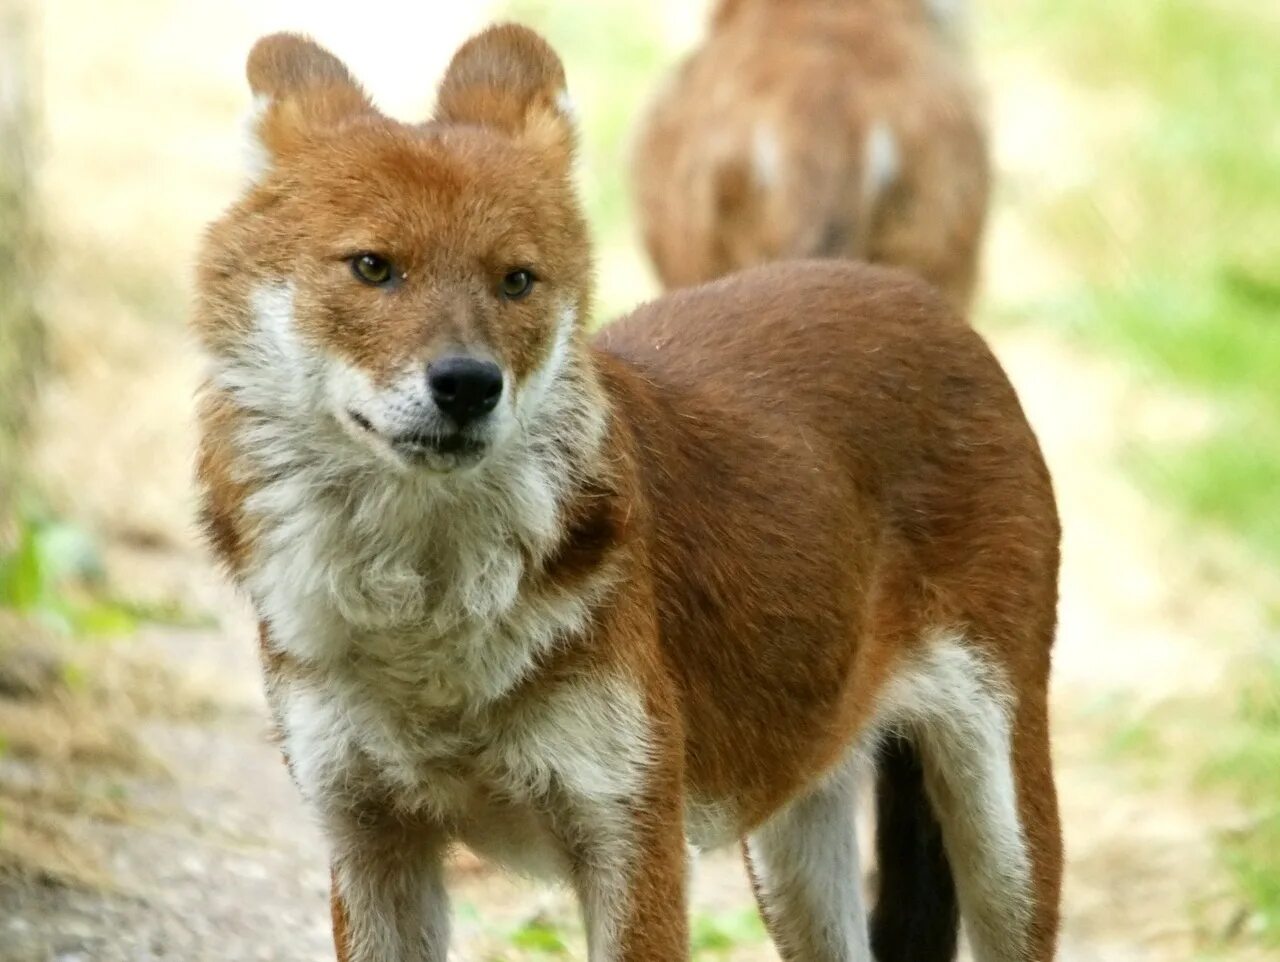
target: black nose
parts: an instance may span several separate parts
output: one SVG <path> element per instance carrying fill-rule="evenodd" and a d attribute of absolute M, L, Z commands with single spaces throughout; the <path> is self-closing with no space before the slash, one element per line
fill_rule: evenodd
<path fill-rule="evenodd" d="M 493 362 L 462 356 L 450 356 L 431 363 L 427 369 L 428 385 L 436 405 L 460 426 L 464 425 L 491 412 L 497 404 L 503 389 L 503 377 L 501 369 Z"/>

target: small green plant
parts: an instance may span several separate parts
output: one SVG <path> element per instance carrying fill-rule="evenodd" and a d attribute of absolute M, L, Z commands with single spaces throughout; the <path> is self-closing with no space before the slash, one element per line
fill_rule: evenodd
<path fill-rule="evenodd" d="M 696 915 L 691 922 L 691 947 L 695 957 L 727 954 L 734 949 L 742 946 L 759 944 L 766 940 L 767 933 L 758 912 L 749 907 L 738 911 Z"/>
<path fill-rule="evenodd" d="M 61 633 L 77 635 L 100 635 L 128 633 L 137 627 L 136 613 L 128 605 L 105 598 L 101 592 L 103 573 L 100 555 L 92 539 L 82 530 L 70 524 L 42 519 L 28 519 L 21 524 L 14 548 L 0 558 L 0 606 L 30 617 Z"/>
<path fill-rule="evenodd" d="M 525 951 L 551 955 L 564 955 L 568 950 L 563 936 L 554 923 L 540 916 L 524 922 L 510 934 L 509 939 L 513 947 Z"/>

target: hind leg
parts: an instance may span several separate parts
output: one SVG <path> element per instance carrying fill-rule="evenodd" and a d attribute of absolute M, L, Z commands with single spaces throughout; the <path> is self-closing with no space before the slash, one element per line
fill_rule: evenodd
<path fill-rule="evenodd" d="M 1060 897 L 1063 862 L 1063 847 L 1056 792 L 1051 763 L 1047 692 L 1042 690 L 1034 694 L 1024 693 L 1014 718 L 1013 758 L 1020 819 L 1030 849 L 1033 899 L 1028 938 L 1030 959 L 1047 960 L 1054 958 L 1059 924 Z"/>
<path fill-rule="evenodd" d="M 953 639 L 936 644 L 916 682 L 914 726 L 922 749 L 926 787 L 941 826 L 970 946 L 976 962 L 1050 962 L 1056 939 L 1061 851 L 1054 787 L 1049 761 L 1044 687 L 1009 694 L 1008 687 L 975 650 Z"/>
<path fill-rule="evenodd" d="M 857 777 L 852 764 L 779 812 L 751 835 L 746 843 L 747 861 L 760 909 L 781 956 L 789 962 L 871 962 L 855 817 Z"/>

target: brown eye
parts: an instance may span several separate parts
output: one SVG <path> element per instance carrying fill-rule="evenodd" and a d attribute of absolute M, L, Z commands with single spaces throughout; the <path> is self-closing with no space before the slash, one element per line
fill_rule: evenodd
<path fill-rule="evenodd" d="M 530 270 L 519 269 L 508 272 L 501 280 L 501 294 L 509 300 L 518 300 L 528 295 L 534 285 L 535 279 Z"/>
<path fill-rule="evenodd" d="M 363 253 L 352 258 L 351 262 L 353 272 L 359 280 L 367 284 L 376 286 L 386 284 L 393 277 L 393 268 L 388 260 L 376 254 L 368 253 Z"/>

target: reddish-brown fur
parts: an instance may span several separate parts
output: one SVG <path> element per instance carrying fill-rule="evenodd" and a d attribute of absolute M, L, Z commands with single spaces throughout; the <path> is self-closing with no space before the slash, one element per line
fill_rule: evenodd
<path fill-rule="evenodd" d="M 687 957 L 684 806 L 689 796 L 726 801 L 747 834 L 837 766 L 871 725 L 884 686 L 907 669 L 937 627 L 954 629 L 1007 680 L 1017 706 L 1013 733 L 1019 809 L 1034 869 L 1034 918 L 1025 960 L 1052 958 L 1061 861 L 1044 707 L 1056 601 L 1058 527 L 1049 478 L 1013 391 L 983 341 L 924 285 L 902 273 L 841 262 L 779 264 L 658 300 L 588 340 L 582 329 L 590 302 L 590 250 L 568 171 L 574 137 L 555 106 L 564 75 L 549 48 L 530 33 L 506 26 L 483 34 L 460 51 L 444 82 L 436 121 L 414 128 L 378 116 L 338 62 L 310 43 L 286 36 L 263 40 L 249 62 L 252 87 L 274 97 L 260 125 L 273 167 L 209 232 L 202 259 L 196 329 L 210 353 L 228 365 L 257 322 L 250 307 L 256 285 L 290 278 L 297 335 L 305 344 L 384 383 L 408 359 L 429 359 L 448 346 L 483 345 L 521 387 L 544 360 L 564 303 L 579 311 L 566 375 L 576 395 L 607 418 L 599 446 L 562 452 L 571 469 L 554 549 L 528 558 L 521 593 L 534 598 L 573 595 L 609 571 L 607 600 L 592 607 L 590 621 L 486 711 L 515 720 L 590 678 L 625 678 L 643 705 L 648 752 L 643 788 L 620 813 L 635 844 L 612 956 L 625 962 L 655 962 Z M 216 381 L 202 402 L 200 476 L 209 541 L 236 577 L 245 582 L 260 563 L 262 525 L 246 500 L 273 480 L 259 472 L 239 433 L 250 417 Z M 349 790 L 372 870 L 437 846 L 441 825 L 397 805 L 385 784 L 361 767 Z M 264 664 L 271 692 L 298 683 L 323 694 L 328 668 L 276 647 L 264 613 Z M 342 259 L 362 249 L 386 253 L 406 275 L 389 290 L 361 286 Z M 598 880 L 600 837 L 558 832 L 584 900 Z M 492 287 L 513 264 L 533 266 L 541 285 L 526 301 L 499 303 Z M 339 959 L 353 961 L 353 917 L 334 882 L 333 913 Z M 448 763 L 486 799 L 494 790 L 465 753 Z M 412 726 L 465 725 L 464 715 L 410 716 Z M 555 793 L 539 801 L 559 827 Z"/>
<path fill-rule="evenodd" d="M 984 133 L 964 55 L 925 9 L 925 0 L 724 0 L 716 9 L 707 39 L 668 81 L 650 108 L 637 140 L 632 173 L 645 244 L 660 278 L 668 288 L 698 283 L 741 268 L 788 257 L 848 257 L 907 267 L 939 287 L 962 312 L 972 299 L 987 206 L 989 167 Z M 896 171 L 880 185 L 868 163 L 871 139 L 890 132 Z"/>

